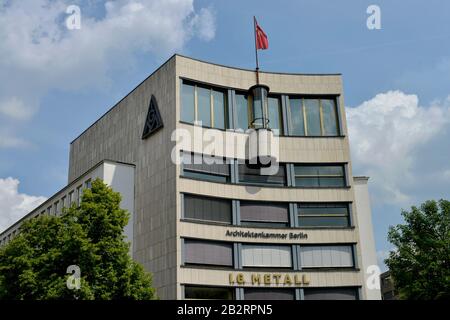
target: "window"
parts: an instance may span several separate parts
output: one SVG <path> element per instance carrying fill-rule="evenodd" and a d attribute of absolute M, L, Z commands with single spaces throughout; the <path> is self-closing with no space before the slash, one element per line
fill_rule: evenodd
<path fill-rule="evenodd" d="M 242 263 L 243 267 L 254 267 L 277 268 L 292 268 L 292 259 L 291 246 L 285 245 L 258 245 L 242 244 Z"/>
<path fill-rule="evenodd" d="M 58 215 L 59 211 L 59 202 L 57 201 L 54 205 L 54 215 Z"/>
<path fill-rule="evenodd" d="M 299 136 L 304 136 L 305 134 L 304 113 L 303 108 L 302 99 L 290 99 L 289 102 L 289 130 L 290 135 Z"/>
<path fill-rule="evenodd" d="M 220 158 L 216 158 L 209 156 L 198 154 L 194 154 L 186 152 L 183 152 L 182 156 L 183 172 L 183 176 L 188 177 L 216 182 L 229 182 L 230 178 L 230 165 L 226 163 L 226 159 Z"/>
<path fill-rule="evenodd" d="M 324 246 L 310 245 L 300 246 L 301 259 L 300 260 L 303 268 L 329 268 L 350 267 L 354 267 L 353 254 L 353 250 L 352 245 L 332 245 Z"/>
<path fill-rule="evenodd" d="M 342 187 L 346 186 L 344 170 L 344 165 L 294 165 L 295 175 L 295 185 L 299 187 Z"/>
<path fill-rule="evenodd" d="M 283 135 L 283 129 L 281 111 L 281 106 L 280 99 L 276 97 L 268 97 L 268 110 L 269 128 L 274 129 L 275 134 L 277 130 L 279 135 Z"/>
<path fill-rule="evenodd" d="M 350 287 L 349 288 L 343 287 L 334 287 L 330 288 L 304 288 L 304 300 L 359 300 L 358 288 L 354 288 Z"/>
<path fill-rule="evenodd" d="M 295 292 L 293 289 L 261 288 L 244 288 L 244 299 L 247 300 L 295 300 Z"/>
<path fill-rule="evenodd" d="M 262 226 L 285 227 L 289 225 L 289 220 L 288 205 L 283 203 L 270 203 L 260 202 L 240 201 L 240 216 L 241 224 L 247 226 Z"/>
<path fill-rule="evenodd" d="M 184 239 L 185 259 L 185 264 L 205 265 L 218 266 L 233 267 L 233 244 L 231 243 L 199 240 L 189 239 Z"/>
<path fill-rule="evenodd" d="M 90 189 L 92 186 L 92 184 L 91 179 L 88 179 L 85 183 L 85 187 L 86 189 Z"/>
<path fill-rule="evenodd" d="M 67 207 L 66 206 L 66 196 L 64 196 L 63 198 L 62 196 L 61 203 L 61 208 Z"/>
<path fill-rule="evenodd" d="M 251 96 L 249 96 L 245 94 L 240 94 L 236 93 L 235 95 L 236 107 L 236 113 L 235 117 L 236 121 L 236 129 L 241 129 L 245 131 L 249 128 L 249 109 L 252 102 L 251 100 Z"/>
<path fill-rule="evenodd" d="M 231 224 L 232 222 L 232 217 L 231 200 L 220 199 L 216 198 L 202 197 L 192 195 L 184 194 L 184 217 L 187 219 L 191 219 L 205 221 L 210 221 Z"/>
<path fill-rule="evenodd" d="M 302 203 L 298 205 L 298 220 L 299 226 L 304 227 L 347 227 L 350 225 L 349 218 L 349 205 L 352 204 L 344 203 L 318 203 L 312 204 L 306 203 Z"/>
<path fill-rule="evenodd" d="M 205 287 L 186 285 L 184 288 L 185 299 L 209 299 L 230 300 L 234 300 L 234 289 L 225 287 Z"/>
<path fill-rule="evenodd" d="M 46 213 L 47 215 L 51 215 L 51 212 L 52 206 L 49 206 L 47 209 Z"/>
<path fill-rule="evenodd" d="M 74 191 L 71 191 L 68 196 L 69 197 L 68 199 L 69 201 L 68 206 L 71 206 L 73 204 L 74 200 Z"/>
<path fill-rule="evenodd" d="M 289 134 L 295 136 L 335 136 L 339 135 L 337 109 L 335 98 L 302 98 L 290 97 L 288 106 L 289 124 Z"/>
<path fill-rule="evenodd" d="M 308 136 L 320 136 L 321 134 L 320 108 L 320 103 L 318 99 L 303 99 L 304 106 L 304 110 L 306 117 L 306 132 Z"/>
<path fill-rule="evenodd" d="M 191 123 L 194 123 L 195 119 L 195 88 L 194 86 L 183 83 L 181 93 L 182 97 L 181 106 L 181 120 L 184 121 Z"/>
<path fill-rule="evenodd" d="M 285 186 L 286 182 L 285 165 L 283 164 L 279 164 L 278 172 L 273 175 L 262 175 L 260 169 L 251 168 L 244 163 L 239 163 L 238 168 L 239 166 L 239 182 L 242 183 L 262 185 L 272 185 Z"/>
<path fill-rule="evenodd" d="M 322 135 L 329 136 L 336 136 L 339 134 L 338 129 L 338 122 L 336 109 L 335 100 L 331 99 L 323 99 L 321 100 L 322 112 L 322 120 L 323 130 Z"/>
<path fill-rule="evenodd" d="M 211 88 L 206 86 L 183 82 L 181 90 L 181 120 L 186 122 L 193 123 L 201 122 L 201 126 L 225 129 L 228 127 L 227 114 L 227 98 L 226 91 L 215 88 Z"/>
<path fill-rule="evenodd" d="M 82 186 L 80 186 L 82 185 L 78 186 L 76 190 L 77 190 L 77 204 L 78 206 L 81 205 L 82 193 Z"/>

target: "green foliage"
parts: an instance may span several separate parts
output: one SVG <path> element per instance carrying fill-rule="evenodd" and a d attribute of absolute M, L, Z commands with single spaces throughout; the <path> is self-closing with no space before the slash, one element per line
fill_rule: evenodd
<path fill-rule="evenodd" d="M 424 299 L 429 300 L 450 298 L 450 201 L 440 200 L 439 202 L 433 201 L 427 201 L 418 208 L 413 206 L 410 211 L 401 211 L 405 221 L 405 225 L 398 225 L 389 229 L 388 240 L 396 247 L 385 261 L 390 270 L 401 299 Z"/>
<path fill-rule="evenodd" d="M 105 185 L 100 179 L 92 181 L 92 188 L 84 190 L 80 207 L 73 206 L 65 210 L 63 215 L 59 217 L 46 215 L 25 221 L 21 227 L 21 232 L 9 243 L 0 249 L 0 299 L 154 299 L 155 295 L 150 274 L 145 272 L 142 266 L 133 261 L 129 255 L 129 244 L 124 241 L 123 230 L 129 218 L 127 211 L 120 208 L 121 195 Z M 67 289 L 67 280 L 71 274 L 66 273 L 69 265 L 78 265 L 81 273 L 81 287 L 77 290 Z"/>

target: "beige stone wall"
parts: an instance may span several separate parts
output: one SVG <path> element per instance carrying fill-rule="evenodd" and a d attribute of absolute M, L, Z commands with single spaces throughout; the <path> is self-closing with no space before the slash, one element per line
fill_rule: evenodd
<path fill-rule="evenodd" d="M 289 188 L 254 187 L 215 183 L 181 178 L 177 178 L 177 193 L 191 193 L 233 199 L 300 202 L 298 201 L 345 201 L 354 202 L 354 194 L 350 156 L 341 75 L 307 75 L 270 73 L 260 72 L 260 83 L 268 85 L 271 93 L 292 94 L 328 94 L 339 95 L 342 137 L 319 138 L 280 137 L 280 162 L 309 162 L 313 163 L 332 162 L 348 162 L 349 189 L 311 189 Z M 177 78 L 186 79 L 241 90 L 247 90 L 256 83 L 255 72 L 221 66 L 177 56 L 176 63 Z M 354 213 L 352 217 L 355 228 L 343 230 L 302 230 L 309 235 L 308 240 L 302 242 L 296 241 L 271 240 L 270 243 L 356 243 L 358 264 L 360 266 L 361 256 L 358 233 L 358 223 L 353 202 L 352 209 Z M 179 245 L 177 253 L 178 267 L 177 284 L 192 284 L 227 285 L 229 271 L 188 268 L 181 267 L 181 249 Z M 310 273 L 315 286 L 363 286 L 361 271 L 330 272 Z M 182 222 L 177 225 L 177 237 L 190 237 L 231 241 L 224 236 L 227 227 Z M 216 150 L 216 155 L 233 158 L 241 158 L 240 156 L 226 148 L 225 143 Z M 180 113 L 180 89 L 178 85 L 176 93 L 176 113 L 178 122 Z M 187 130 L 194 137 L 194 126 L 177 122 L 177 127 Z M 191 148 L 183 148 L 187 151 L 202 152 L 195 147 L 200 145 L 201 133 Z M 177 216 L 180 217 L 181 208 L 179 196 L 177 202 Z M 258 228 L 244 228 L 253 231 L 270 231 Z M 179 285 L 176 297 L 181 298 L 181 287 Z M 180 177 L 180 167 L 177 165 L 177 177 Z M 243 133 L 229 133 L 233 135 L 243 135 Z M 234 240 L 246 242 L 245 238 Z M 237 227 L 228 227 L 229 230 Z M 279 230 L 280 232 L 292 230 Z M 252 239 L 251 242 L 259 242 Z"/>
<path fill-rule="evenodd" d="M 295 285 L 294 284 L 290 286 L 278 285 L 273 282 L 269 285 L 253 285 L 249 282 L 242 286 L 243 287 L 292 287 L 290 288 L 299 287 L 320 287 L 359 286 L 361 283 L 359 273 L 354 271 L 338 271 L 316 272 L 311 272 L 299 271 L 295 272 L 277 271 L 246 271 L 224 270 L 202 269 L 180 268 L 179 275 L 185 284 L 202 284 L 214 286 L 229 286 L 229 275 L 231 272 L 234 276 L 238 273 L 242 273 L 247 282 L 251 277 L 252 274 L 272 274 L 279 274 L 283 277 L 286 273 L 293 279 L 295 275 L 306 275 L 309 280 L 309 284 Z M 231 286 L 241 287 L 240 285 L 235 284 Z"/>

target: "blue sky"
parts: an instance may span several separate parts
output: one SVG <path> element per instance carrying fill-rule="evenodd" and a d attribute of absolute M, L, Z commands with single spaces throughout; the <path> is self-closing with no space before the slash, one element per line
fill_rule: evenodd
<path fill-rule="evenodd" d="M 256 16 L 269 38 L 270 49 L 259 53 L 261 70 L 312 73 L 342 73 L 355 175 L 369 175 L 376 243 L 381 257 L 390 247 L 386 240 L 387 226 L 401 222 L 400 211 L 426 199 L 450 198 L 450 24 L 448 20 L 450 2 L 434 0 L 424 1 L 277 1 L 117 0 L 105 5 L 105 1 L 24 0 L 0 1 L 0 230 L 18 218 L 44 197 L 50 196 L 67 182 L 69 143 L 175 52 L 217 63 L 247 68 L 254 68 L 254 50 L 252 16 Z M 77 4 L 81 10 L 81 29 L 69 31 L 64 26 L 65 10 L 69 4 Z M 381 30 L 369 30 L 366 26 L 367 6 L 377 4 L 381 10 Z"/>

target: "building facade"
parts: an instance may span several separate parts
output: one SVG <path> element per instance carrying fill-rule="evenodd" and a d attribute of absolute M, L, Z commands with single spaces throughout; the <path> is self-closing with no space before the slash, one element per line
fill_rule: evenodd
<path fill-rule="evenodd" d="M 367 268 L 376 263 L 366 177 L 353 178 L 352 172 L 341 78 L 339 74 L 313 75 L 260 72 L 258 84 L 254 71 L 217 65 L 178 55 L 174 55 L 71 143 L 68 184 L 67 190 L 75 186 L 94 168 L 104 163 L 132 168 L 133 186 L 126 191 L 132 198 L 132 221 L 126 230 L 132 245 L 132 257 L 153 274 L 157 294 L 163 299 L 199 299 L 203 298 L 242 299 L 380 299 L 380 291 L 366 287 Z M 268 174 L 264 165 L 249 163 L 250 128 L 268 129 L 277 146 L 276 168 Z M 124 186 L 130 178 L 122 175 L 106 183 Z M 58 193 L 33 212 L 40 212 L 47 204 L 62 196 Z M 7 238 L 19 222 L 0 235 L 0 240 Z"/>
<path fill-rule="evenodd" d="M 380 275 L 380 280 L 381 292 L 382 300 L 399 300 L 398 292 L 397 291 L 395 287 L 394 281 L 389 270 Z"/>

